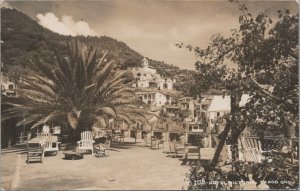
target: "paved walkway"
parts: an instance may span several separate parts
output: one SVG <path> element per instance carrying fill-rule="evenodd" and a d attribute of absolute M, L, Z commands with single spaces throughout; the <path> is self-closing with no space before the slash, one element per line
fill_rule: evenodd
<path fill-rule="evenodd" d="M 84 159 L 71 161 L 69 160 L 63 160 L 64 156 L 62 151 L 59 152 L 59 156 L 49 156 L 45 158 L 43 163 L 33 163 L 28 165 L 26 162 L 26 149 L 18 148 L 5 149 L 1 151 L 1 187 L 5 190 L 150 190 L 179 190 L 187 188 L 188 182 L 184 181 L 185 175 L 189 170 L 189 166 L 181 165 L 181 161 L 177 159 L 168 157 L 159 150 L 153 150 L 146 148 L 140 143 L 134 144 L 132 140 L 128 140 L 123 144 L 114 143 L 108 157 L 97 158 L 91 155 L 85 155 Z M 257 188 L 254 183 L 243 185 L 244 189 L 250 190 L 263 189 L 269 188 L 262 184 Z M 224 169 L 230 169 L 230 166 L 225 166 Z"/>
<path fill-rule="evenodd" d="M 179 159 L 169 158 L 163 154 L 161 150 L 153 150 L 146 148 L 139 144 L 127 143 L 120 145 L 117 144 L 113 147 L 109 157 L 105 157 L 97 158 L 91 155 L 85 155 L 85 159 L 72 161 L 64 160 L 63 152 L 59 152 L 59 156 L 53 156 L 45 157 L 44 164 L 38 163 L 26 164 L 26 153 L 22 150 L 8 150 L 2 151 L 2 187 L 6 190 L 98 190 L 141 190 L 145 189 L 168 190 L 180 190 L 189 183 L 184 181 L 185 175 L 189 168 L 188 166 L 181 166 Z"/>

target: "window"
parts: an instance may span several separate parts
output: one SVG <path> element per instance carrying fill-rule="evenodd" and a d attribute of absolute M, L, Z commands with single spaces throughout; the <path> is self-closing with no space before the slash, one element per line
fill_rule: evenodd
<path fill-rule="evenodd" d="M 147 95 L 144 95 L 144 99 L 147 99 Z"/>
<path fill-rule="evenodd" d="M 14 86 L 11 84 L 8 86 L 9 91 L 10 90 L 12 90 Z"/>
<path fill-rule="evenodd" d="M 217 117 L 221 116 L 220 115 L 220 112 L 217 112 Z"/>
<path fill-rule="evenodd" d="M 164 89 L 167 89 L 168 87 L 167 83 L 164 83 L 163 86 Z"/>

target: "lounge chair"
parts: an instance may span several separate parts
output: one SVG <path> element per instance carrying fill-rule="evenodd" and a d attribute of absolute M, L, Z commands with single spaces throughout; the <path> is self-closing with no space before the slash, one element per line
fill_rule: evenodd
<path fill-rule="evenodd" d="M 43 160 L 43 149 L 39 143 L 28 143 L 26 144 L 27 148 L 27 164 L 28 164 L 33 161 L 40 161 L 42 164 Z"/>
<path fill-rule="evenodd" d="M 265 158 L 266 157 L 262 154 L 272 152 L 277 150 L 273 149 L 267 151 L 263 151 L 261 142 L 259 138 L 257 137 L 243 137 L 241 138 L 242 152 L 244 156 L 244 160 L 247 162 L 257 163 L 261 163 Z"/>
<path fill-rule="evenodd" d="M 93 147 L 93 143 L 95 142 L 93 139 L 93 137 L 92 132 L 88 131 L 85 131 L 81 133 L 81 140 L 77 142 L 78 146 L 78 150 L 81 151 L 87 152 L 85 151 L 90 150 L 91 150 L 93 156 L 93 151 L 94 151 Z"/>
<path fill-rule="evenodd" d="M 100 144 L 102 143 L 97 144 L 95 148 L 95 152 L 97 157 L 104 156 L 106 155 L 106 151 L 107 152 L 107 156 L 109 156 L 109 152 L 111 143 L 111 140 L 107 140 L 105 144 Z"/>
<path fill-rule="evenodd" d="M 199 146 L 189 146 L 187 150 L 187 152 L 184 159 L 183 160 L 185 164 L 188 164 L 196 161 L 200 161 L 200 151 L 198 147 Z"/>
<path fill-rule="evenodd" d="M 184 145 L 175 144 L 174 146 L 175 154 L 176 159 L 177 158 L 181 158 L 185 156 L 186 154 L 185 148 L 186 149 Z"/>
<path fill-rule="evenodd" d="M 177 157 L 175 148 L 175 144 L 172 140 L 172 142 L 169 142 L 169 151 L 167 156 L 169 157 L 173 157 L 171 158 Z"/>
<path fill-rule="evenodd" d="M 61 126 L 55 126 L 54 129 L 53 133 L 54 135 L 58 135 L 61 134 Z"/>
<path fill-rule="evenodd" d="M 48 125 L 44 125 L 42 131 L 43 134 L 49 134 L 50 132 L 50 127 Z"/>
<path fill-rule="evenodd" d="M 55 152 L 57 157 L 58 155 L 59 148 L 58 146 L 59 144 L 57 136 L 49 136 L 44 144 L 43 149 L 44 147 L 43 158 L 46 152 Z"/>
<path fill-rule="evenodd" d="M 163 144 L 163 153 L 168 154 L 170 153 L 170 142 L 165 141 Z"/>
<path fill-rule="evenodd" d="M 144 138 L 144 147 L 151 147 L 152 146 L 151 143 L 151 139 L 149 138 Z"/>

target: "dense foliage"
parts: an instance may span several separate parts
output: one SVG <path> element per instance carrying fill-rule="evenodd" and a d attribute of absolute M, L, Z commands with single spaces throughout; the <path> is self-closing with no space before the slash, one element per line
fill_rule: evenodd
<path fill-rule="evenodd" d="M 106 58 L 107 52 L 101 55 L 98 50 L 92 47 L 88 47 L 83 44 L 76 41 L 67 45 L 68 57 L 56 52 L 56 59 L 52 61 L 52 65 L 41 59 L 34 60 L 32 64 L 35 66 L 35 70 L 31 70 L 30 75 L 24 76 L 18 83 L 18 87 L 17 91 L 19 96 L 15 97 L 3 97 L 2 105 L 12 106 L 3 111 L 2 116 L 2 121 L 13 119 L 21 117 L 19 124 L 31 124 L 31 128 L 37 127 L 43 124 L 52 122 L 57 123 L 61 121 L 67 123 L 71 130 L 74 130 L 74 141 L 80 139 L 80 132 L 87 130 L 91 130 L 93 125 L 97 122 L 102 127 L 106 127 L 110 119 L 121 119 L 128 122 L 137 121 L 146 122 L 145 116 L 146 112 L 143 108 L 145 106 L 135 95 L 130 86 L 133 77 L 131 73 L 127 71 L 120 71 L 116 69 L 114 60 L 110 60 Z"/>
<path fill-rule="evenodd" d="M 241 175 L 237 175 L 241 167 L 237 161 L 238 157 L 238 147 L 237 143 L 240 133 L 248 126 L 253 128 L 266 127 L 270 124 L 276 124 L 277 130 L 287 131 L 288 128 L 292 128 L 297 131 L 299 120 L 298 115 L 299 99 L 298 70 L 299 55 L 298 36 L 298 15 L 293 15 L 287 10 L 279 10 L 275 19 L 270 16 L 268 12 L 264 12 L 254 16 L 248 12 L 246 6 L 238 1 L 232 1 L 237 4 L 242 13 L 239 19 L 240 28 L 232 30 L 232 35 L 228 37 L 224 37 L 219 34 L 213 35 L 207 48 L 203 49 L 189 45 L 185 47 L 194 52 L 198 59 L 196 66 L 198 73 L 195 80 L 200 93 L 209 87 L 214 83 L 221 83 L 231 98 L 231 111 L 230 116 L 226 118 L 227 122 L 221 140 L 209 169 L 204 170 L 209 172 L 215 165 L 223 146 L 229 130 L 231 131 L 231 141 L 233 149 L 232 156 L 235 176 L 241 177 Z M 251 96 L 244 108 L 239 106 L 241 95 L 246 93 Z M 291 164 L 284 162 L 283 158 L 277 158 L 282 164 L 279 171 L 290 168 Z M 267 173 L 273 170 L 265 165 L 264 172 Z M 266 131 L 260 131 L 260 137 L 263 137 Z M 276 166 L 275 161 L 272 161 L 269 166 Z M 290 178 L 295 175 L 292 173 L 286 173 Z M 178 44 L 179 47 L 183 47 L 183 44 Z M 296 134 L 288 136 L 299 136 Z"/>

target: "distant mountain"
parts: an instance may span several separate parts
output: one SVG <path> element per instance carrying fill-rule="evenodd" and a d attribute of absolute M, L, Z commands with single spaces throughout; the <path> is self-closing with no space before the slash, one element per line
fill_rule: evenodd
<path fill-rule="evenodd" d="M 89 45 L 98 46 L 102 51 L 109 50 L 111 56 L 118 58 L 118 60 L 121 64 L 128 63 L 130 60 L 135 61 L 140 60 L 144 57 L 130 48 L 124 43 L 109 37 L 104 36 L 98 37 L 86 37 L 80 36 L 76 37 L 60 35 L 49 30 L 43 27 L 23 13 L 15 9 L 1 8 L 1 16 L 2 20 L 1 23 L 2 41 L 5 41 L 2 45 L 2 60 L 5 66 L 9 67 L 14 66 L 22 66 L 26 67 L 28 59 L 33 56 L 38 55 L 44 58 L 47 57 L 51 58 L 55 49 L 64 52 L 64 45 L 66 42 L 76 38 Z"/>
<path fill-rule="evenodd" d="M 133 50 L 124 43 L 112 38 L 106 36 L 96 37 L 89 37 L 80 36 L 74 37 L 61 35 L 53 32 L 43 27 L 29 17 L 25 14 L 15 9 L 1 8 L 1 41 L 2 39 L 1 49 L 3 68 L 4 72 L 17 74 L 26 71 L 32 58 L 41 58 L 51 64 L 53 62 L 54 52 L 56 49 L 63 54 L 65 53 L 65 43 L 75 38 L 89 45 L 97 46 L 101 51 L 109 50 L 109 57 L 116 58 L 119 67 L 124 69 L 141 66 L 142 55 Z M 182 70 L 175 66 L 167 64 L 162 61 L 158 61 L 148 58 L 150 65 L 156 68 L 159 74 L 166 77 L 178 77 L 177 89 L 186 92 L 187 88 L 186 84 L 193 79 L 193 75 L 194 71 L 188 70 Z"/>

